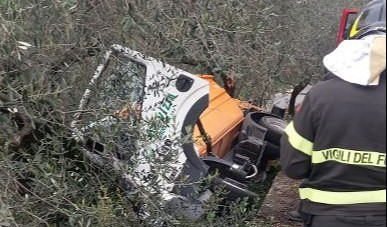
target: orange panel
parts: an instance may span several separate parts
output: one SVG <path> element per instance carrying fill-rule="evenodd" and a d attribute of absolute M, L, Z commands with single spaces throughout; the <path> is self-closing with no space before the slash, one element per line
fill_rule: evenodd
<path fill-rule="evenodd" d="M 240 129 L 244 119 L 244 115 L 242 111 L 239 107 L 239 103 L 227 94 L 227 92 L 215 82 L 213 76 L 201 76 L 201 78 L 208 80 L 210 83 L 210 102 L 209 106 L 200 118 L 206 132 L 211 137 L 213 148 L 213 153 L 219 157 L 222 158 L 230 151 L 232 143 Z M 195 127 L 194 136 L 197 148 L 198 148 L 201 156 L 205 156 L 207 152 L 206 150 L 206 146 L 201 137 L 198 127 Z"/>

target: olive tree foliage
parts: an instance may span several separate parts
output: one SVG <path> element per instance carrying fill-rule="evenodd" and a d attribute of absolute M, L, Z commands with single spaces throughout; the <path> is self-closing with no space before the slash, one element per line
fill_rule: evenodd
<path fill-rule="evenodd" d="M 337 0 L 337 1 L 300 0 L 298 1 L 274 1 L 279 17 L 277 21 L 280 28 L 273 33 L 269 42 L 277 44 L 265 55 L 269 61 L 264 63 L 258 67 L 255 73 L 247 75 L 243 78 L 250 78 L 242 80 L 248 83 L 241 91 L 244 97 L 257 100 L 263 106 L 273 93 L 278 92 L 283 92 L 289 89 L 294 89 L 294 93 L 297 94 L 304 89 L 307 84 L 313 84 L 323 79 L 325 75 L 325 70 L 322 63 L 323 57 L 328 54 L 336 48 L 340 21 L 343 8 L 360 8 L 367 2 L 363 1 Z M 259 84 L 263 87 L 250 86 Z M 262 56 L 260 52 L 256 56 Z"/>
<path fill-rule="evenodd" d="M 145 53 L 197 74 L 216 74 L 226 86 L 230 76 L 240 79 L 237 93 L 247 99 L 258 99 L 262 104 L 277 85 L 288 84 L 297 85 L 299 81 L 322 74 L 321 60 L 324 55 L 334 48 L 341 10 L 344 6 L 353 5 L 353 1 L 342 0 L 336 1 L 278 1 L 258 0 L 238 1 L 230 0 L 226 1 L 192 0 L 178 1 L 166 0 L 144 1 L 109 1 L 101 0 L 75 1 L 45 0 L 37 1 L 19 0 L 13 1 L 3 0 L 1 4 L 1 55 L 2 77 L 3 83 L 22 73 L 27 83 L 48 89 L 47 93 L 58 92 L 58 87 L 76 90 L 83 90 L 74 86 L 74 82 L 82 88 L 82 81 L 89 77 L 94 61 L 89 63 L 89 57 L 97 55 L 112 44 L 117 43 Z M 24 46 L 18 42 L 30 43 L 32 47 Z M 77 69 L 71 68 L 75 64 L 80 64 Z"/>
<path fill-rule="evenodd" d="M 237 90 L 230 86 L 231 92 L 245 99 L 255 100 L 263 106 L 273 92 L 307 82 L 321 75 L 321 57 L 335 47 L 335 40 L 341 8 L 353 1 L 339 0 L 319 1 L 225 0 L 9 0 L 0 0 L 0 226 L 152 226 L 156 220 L 163 220 L 170 226 L 176 223 L 165 211 L 159 197 L 153 195 L 140 188 L 128 196 L 120 174 L 113 170 L 114 164 L 107 159 L 99 166 L 82 152 L 82 146 L 72 139 L 71 121 L 74 115 L 79 113 L 78 104 L 99 61 L 112 44 L 119 44 L 144 53 L 196 74 L 214 74 L 226 87 L 237 78 Z M 120 137 L 123 129 L 132 141 L 151 142 L 134 122 L 120 121 L 114 129 L 101 127 L 96 136 L 106 144 L 112 156 L 116 155 L 116 149 L 138 152 L 138 147 L 120 147 L 117 141 L 128 142 Z M 202 223 L 180 224 L 190 226 L 258 226 L 255 211 L 247 212 L 244 206 L 232 209 L 235 213 L 227 218 L 217 219 L 217 210 L 210 207 Z M 87 112 L 95 119 L 106 116 L 115 111 L 106 107 Z M 141 218 L 136 213 L 145 203 L 152 214 Z M 128 161 L 125 171 L 130 173 L 133 168 Z M 157 159 L 154 163 L 154 169 L 162 169 Z"/>
<path fill-rule="evenodd" d="M 227 59 L 226 50 L 231 47 L 233 37 L 241 42 L 238 31 L 246 29 L 245 34 L 251 34 L 249 22 L 243 15 L 250 17 L 249 5 L 241 4 L 237 1 L 223 2 L 205 2 L 147 1 L 74 1 L 46 0 L 39 1 L 17 0 L 5 0 L 0 2 L 1 10 L 0 69 L 1 75 L 0 93 L 1 127 L 0 146 L 1 210 L 0 222 L 2 226 L 150 226 L 161 222 L 170 226 L 176 224 L 176 220 L 170 216 L 157 193 L 152 193 L 140 186 L 129 189 L 121 174 L 116 171 L 117 163 L 112 163 L 118 155 L 135 154 L 141 150 L 134 144 L 151 145 L 155 135 L 151 139 L 135 122 L 117 120 L 113 127 L 98 127 L 94 138 L 106 145 L 107 154 L 95 163 L 92 157 L 85 155 L 84 149 L 72 137 L 73 132 L 70 127 L 71 118 L 79 112 L 78 103 L 101 56 L 113 44 L 118 43 L 163 59 L 170 63 L 199 72 L 214 73 L 224 73 Z M 237 225 L 243 220 L 256 223 L 242 206 L 238 206 L 239 212 L 226 220 L 217 220 L 218 210 L 208 207 L 208 215 L 200 225 Z M 171 148 L 169 155 L 149 162 L 159 175 L 170 166 L 165 165 L 177 156 Z M 86 110 L 95 121 L 113 113 L 108 104 L 98 109 Z M 129 157 L 126 164 L 118 167 L 122 172 L 131 173 L 136 159 Z M 157 191 L 159 178 L 152 178 L 149 183 Z M 191 226 L 191 222 L 180 221 L 180 225 Z M 266 4 L 261 3 L 257 8 L 264 11 Z M 145 206 L 147 215 L 138 215 Z M 171 141 L 180 144 L 185 141 Z M 262 13 L 263 17 L 270 16 Z M 126 144 L 130 139 L 132 143 Z"/>
<path fill-rule="evenodd" d="M 324 57 L 336 48 L 341 16 L 343 8 L 354 8 L 359 9 L 368 1 L 351 1 L 347 0 L 329 1 L 307 0 L 302 0 L 298 1 L 283 1 L 279 6 L 285 14 L 281 14 L 281 28 L 280 33 L 275 36 L 280 44 L 273 52 L 274 60 L 268 67 L 273 70 L 264 78 L 270 78 L 265 81 L 266 87 L 271 88 L 271 91 L 258 93 L 261 105 L 275 92 L 283 92 L 289 89 L 293 89 L 289 112 L 290 116 L 294 114 L 294 102 L 298 94 L 309 84 L 314 84 L 320 81 L 326 76 L 326 72 L 322 63 Z"/>

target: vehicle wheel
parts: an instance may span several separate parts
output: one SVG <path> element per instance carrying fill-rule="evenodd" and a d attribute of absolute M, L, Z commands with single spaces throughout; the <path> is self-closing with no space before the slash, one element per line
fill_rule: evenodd
<path fill-rule="evenodd" d="M 267 129 L 267 133 L 265 139 L 267 141 L 275 145 L 279 146 L 280 144 L 281 138 L 283 134 L 286 127 L 287 127 L 288 123 L 281 119 L 269 116 L 267 116 L 262 118 L 261 119 L 259 123 L 259 124 Z"/>
<path fill-rule="evenodd" d="M 246 115 L 242 130 L 243 133 L 241 133 L 240 141 L 247 140 L 251 138 L 252 138 L 264 141 L 266 133 L 267 129 L 260 125 L 259 122 L 262 116 L 260 113 L 250 113 Z"/>

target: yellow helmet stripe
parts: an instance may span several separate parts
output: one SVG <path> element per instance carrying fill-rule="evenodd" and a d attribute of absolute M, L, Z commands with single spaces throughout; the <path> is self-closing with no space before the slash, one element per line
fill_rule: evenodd
<path fill-rule="evenodd" d="M 352 38 L 356 36 L 359 32 L 359 31 L 358 27 L 361 19 L 363 15 L 360 15 L 356 20 L 354 23 L 350 33 L 350 38 Z"/>

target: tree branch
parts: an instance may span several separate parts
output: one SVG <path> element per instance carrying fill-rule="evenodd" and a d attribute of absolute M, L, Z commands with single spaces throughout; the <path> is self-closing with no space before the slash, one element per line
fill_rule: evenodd
<path fill-rule="evenodd" d="M 289 104 L 288 112 L 290 116 L 294 116 L 296 112 L 295 107 L 297 106 L 295 106 L 297 98 L 297 97 L 306 87 L 310 82 L 310 80 L 306 80 L 302 82 L 301 82 L 296 86 L 295 86 L 291 95 L 291 98 Z"/>
<path fill-rule="evenodd" d="M 63 57 L 59 60 L 55 62 L 51 63 L 51 73 L 52 75 L 56 75 L 64 72 L 66 68 L 70 65 L 81 62 L 83 60 L 89 57 L 92 57 L 98 55 L 96 54 L 102 50 L 99 47 L 100 42 L 95 40 L 91 37 L 89 40 L 84 43 L 83 47 L 77 48 L 73 47 L 68 51 L 62 54 Z"/>

